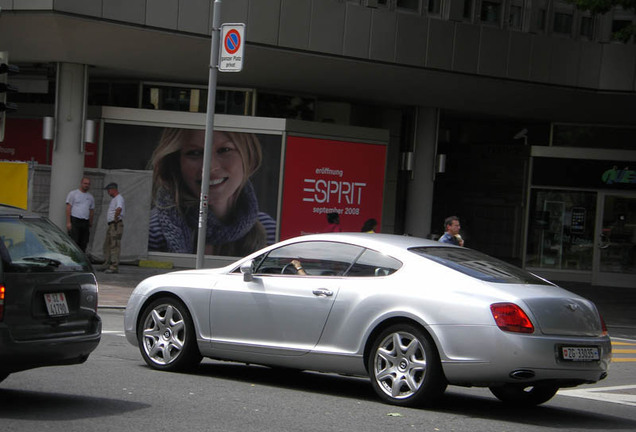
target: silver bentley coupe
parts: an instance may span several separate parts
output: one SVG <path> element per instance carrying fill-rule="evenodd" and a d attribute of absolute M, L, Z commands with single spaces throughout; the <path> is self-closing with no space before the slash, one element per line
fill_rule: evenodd
<path fill-rule="evenodd" d="M 538 405 L 551 399 L 560 388 L 598 382 L 606 377 L 611 357 L 611 344 L 604 322 L 592 302 L 521 269 L 473 250 L 414 237 L 383 234 L 338 233 L 309 235 L 286 240 L 263 249 L 222 268 L 176 271 L 142 280 L 131 295 L 124 317 L 127 341 L 139 347 L 142 358 L 152 368 L 171 372 L 195 368 L 203 357 L 277 367 L 370 377 L 372 387 L 383 401 L 400 406 L 422 406 L 440 398 L 448 385 L 487 387 L 502 402 L 520 405 Z"/>

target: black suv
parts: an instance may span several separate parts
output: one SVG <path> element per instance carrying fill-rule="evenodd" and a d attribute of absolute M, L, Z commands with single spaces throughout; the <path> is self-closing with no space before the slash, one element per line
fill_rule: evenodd
<path fill-rule="evenodd" d="M 66 234 L 46 218 L 15 207 L 0 204 L 0 382 L 12 373 L 43 366 L 64 365 L 83 363 L 98 345 L 101 337 L 101 320 L 97 313 L 98 288 L 92 266 L 84 254 Z"/>

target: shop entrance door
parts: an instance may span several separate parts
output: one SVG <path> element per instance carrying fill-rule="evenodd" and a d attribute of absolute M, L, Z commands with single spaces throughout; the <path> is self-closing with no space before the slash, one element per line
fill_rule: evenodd
<path fill-rule="evenodd" d="M 622 286 L 636 288 L 636 194 L 630 193 L 600 193 L 598 197 L 597 230 L 597 241 L 594 254 L 593 275 L 592 284 L 599 285 Z"/>

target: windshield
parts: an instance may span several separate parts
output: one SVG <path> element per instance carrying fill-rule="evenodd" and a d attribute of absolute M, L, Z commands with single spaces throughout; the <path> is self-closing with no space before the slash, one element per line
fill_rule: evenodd
<path fill-rule="evenodd" d="M 418 247 L 409 249 L 412 252 L 465 274 L 484 281 L 500 283 L 527 284 L 535 284 L 550 285 L 550 283 L 520 268 L 477 251 L 465 248 L 441 247 Z"/>
<path fill-rule="evenodd" d="M 54 225 L 44 218 L 40 218 L 8 216 L 0 216 L 0 255 L 4 272 L 35 272 L 40 271 L 45 272 L 60 271 L 91 271 L 86 257 L 70 238 Z"/>

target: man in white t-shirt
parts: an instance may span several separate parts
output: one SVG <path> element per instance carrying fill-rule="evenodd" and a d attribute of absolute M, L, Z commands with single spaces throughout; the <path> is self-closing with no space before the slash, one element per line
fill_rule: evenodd
<path fill-rule="evenodd" d="M 68 193 L 66 200 L 66 225 L 68 233 L 84 253 L 89 241 L 90 231 L 93 221 L 95 204 L 93 195 L 88 192 L 91 184 L 90 179 L 84 177 L 81 181 L 80 187 Z"/>
<path fill-rule="evenodd" d="M 105 269 L 105 273 L 118 273 L 119 260 L 121 249 L 121 241 L 123 234 L 123 221 L 125 214 L 125 205 L 123 196 L 118 191 L 118 187 L 117 183 L 109 183 L 106 188 L 108 195 L 112 198 L 108 208 L 107 217 L 108 227 L 104 245 Z"/>

